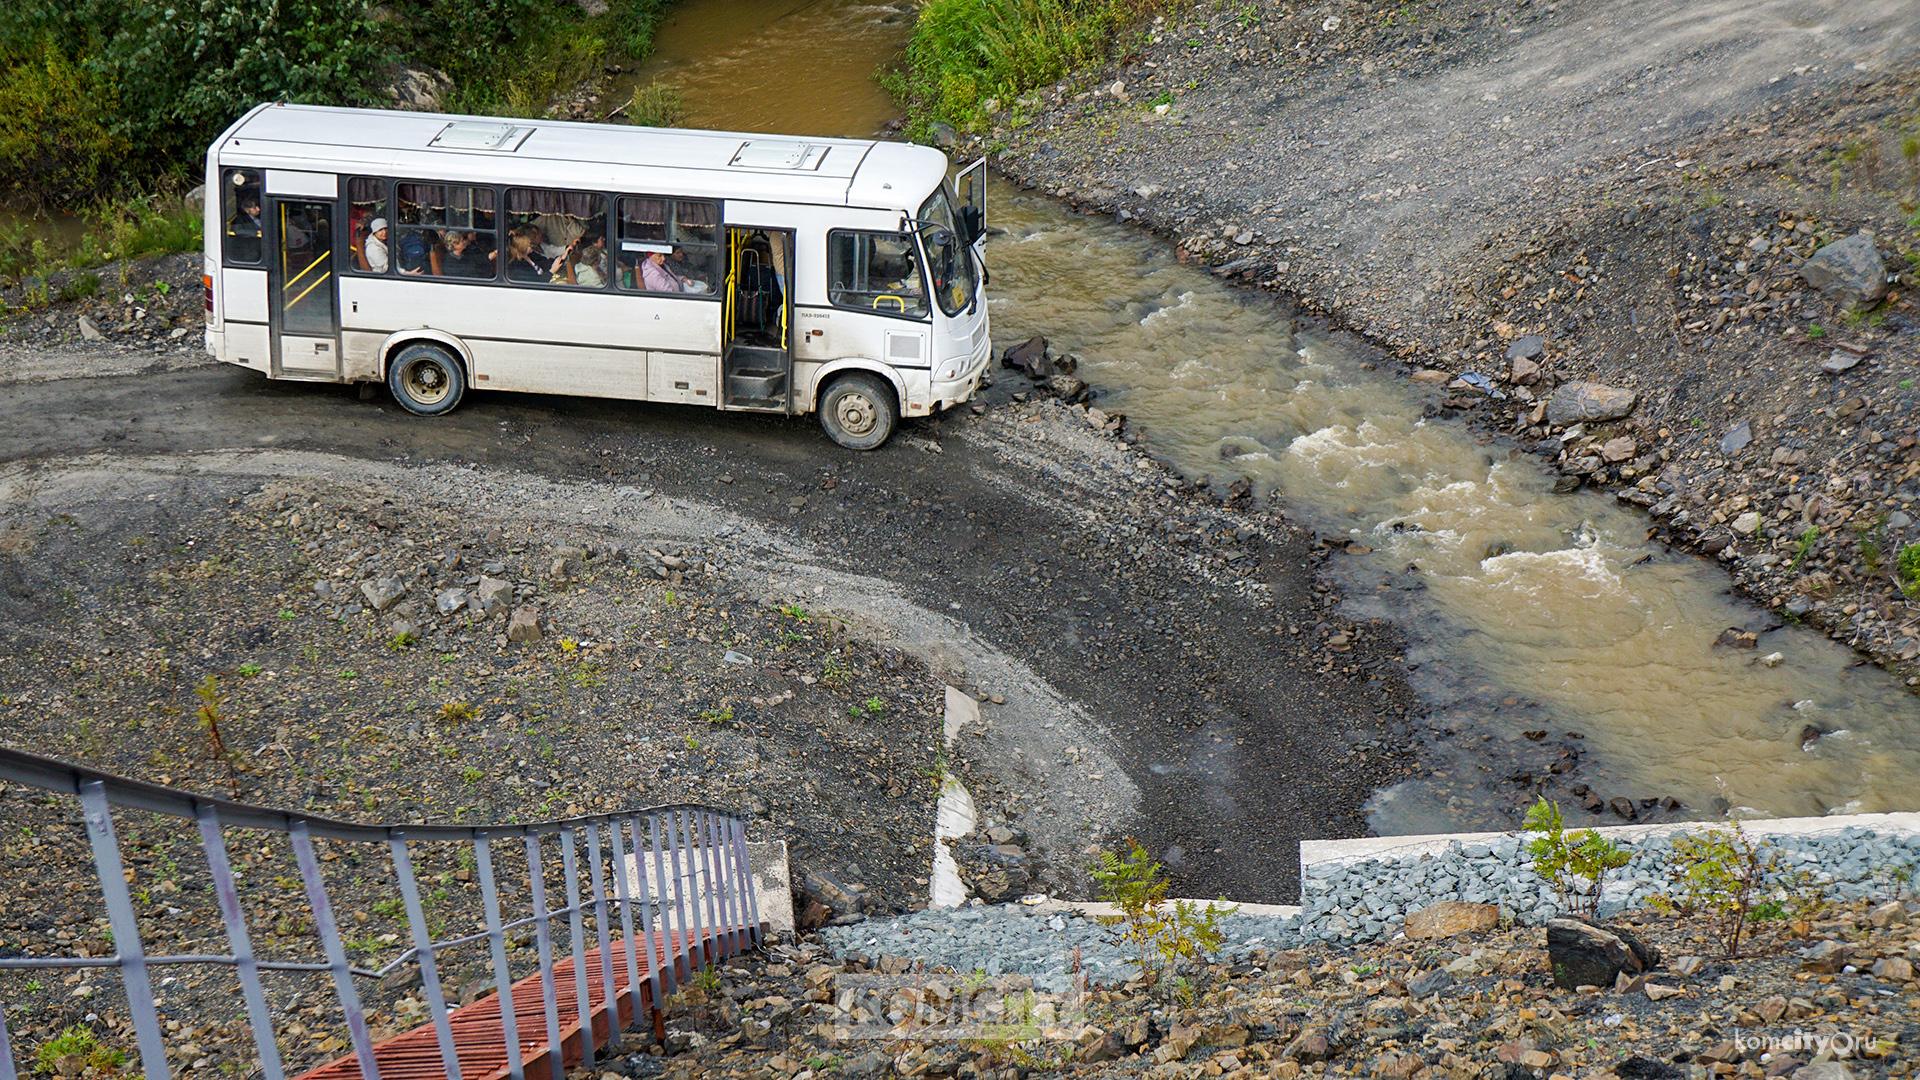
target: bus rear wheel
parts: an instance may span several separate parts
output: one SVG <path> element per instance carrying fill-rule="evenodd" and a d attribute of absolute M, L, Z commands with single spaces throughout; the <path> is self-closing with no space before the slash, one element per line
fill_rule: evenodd
<path fill-rule="evenodd" d="M 893 432 L 898 420 L 898 408 L 892 388 L 872 374 L 855 372 L 839 376 L 831 382 L 819 400 L 818 411 L 821 425 L 830 438 L 841 446 L 855 450 L 873 450 L 884 444 Z"/>
<path fill-rule="evenodd" d="M 465 389 L 465 376 L 458 359 L 444 347 L 429 343 L 415 343 L 402 348 L 389 365 L 387 384 L 391 395 L 402 408 L 417 415 L 440 415 L 451 411 L 461 402 Z"/>

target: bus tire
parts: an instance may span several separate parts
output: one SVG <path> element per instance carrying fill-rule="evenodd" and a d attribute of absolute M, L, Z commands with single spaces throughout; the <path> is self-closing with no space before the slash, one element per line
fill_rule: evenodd
<path fill-rule="evenodd" d="M 461 363 L 451 351 L 440 345 L 428 342 L 416 342 L 402 347 L 388 364 L 387 385 L 394 400 L 405 410 L 416 415 L 440 415 L 452 411 L 464 397 L 466 381 Z"/>
<path fill-rule="evenodd" d="M 873 450 L 885 443 L 892 433 L 898 421 L 898 407 L 893 388 L 877 376 L 866 372 L 850 372 L 835 377 L 820 397 L 818 410 L 821 426 L 832 440 L 844 447 L 855 450 Z"/>

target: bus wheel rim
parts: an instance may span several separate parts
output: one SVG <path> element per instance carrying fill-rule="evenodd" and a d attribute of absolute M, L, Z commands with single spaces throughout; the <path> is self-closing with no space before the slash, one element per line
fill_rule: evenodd
<path fill-rule="evenodd" d="M 865 435 L 874 428 L 876 420 L 876 410 L 873 403 L 863 394 L 855 392 L 846 394 L 836 403 L 835 412 L 836 420 L 842 429 L 851 435 Z"/>
<path fill-rule="evenodd" d="M 448 373 L 440 364 L 425 360 L 417 360 L 410 364 L 404 374 L 404 383 L 410 396 L 425 404 L 436 404 L 445 398 L 449 391 L 451 381 Z"/>

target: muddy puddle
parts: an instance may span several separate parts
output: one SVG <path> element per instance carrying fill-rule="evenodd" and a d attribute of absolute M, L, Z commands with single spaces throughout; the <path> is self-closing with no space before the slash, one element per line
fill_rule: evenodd
<path fill-rule="evenodd" d="M 1333 561 L 1355 614 L 1387 618 L 1408 637 L 1413 680 L 1434 714 L 1433 775 L 1378 794 L 1370 816 L 1380 833 L 1512 825 L 1516 805 L 1539 779 L 1559 773 L 1555 793 L 1582 783 L 1603 799 L 1633 799 L 1636 813 L 1675 816 L 1645 800 L 1679 799 L 1678 816 L 1710 816 L 1731 808 L 1775 816 L 1897 809 L 1920 776 L 1920 704 L 1890 677 L 1814 631 L 1784 625 L 1730 594 L 1731 581 L 1716 565 L 1646 541 L 1647 520 L 1598 494 L 1556 495 L 1544 464 L 1452 422 L 1423 419 L 1424 397 L 1390 372 L 1369 370 L 1362 347 L 1298 330 L 1280 307 L 1176 262 L 1164 244 L 1115 223 L 1073 215 L 1056 202 L 997 186 L 989 215 L 1003 234 L 989 243 L 996 338 L 1005 343 L 1038 333 L 1083 356 L 1082 375 L 1147 435 L 1149 448 L 1189 476 L 1246 477 L 1324 535 L 1347 536 L 1355 546 Z M 895 115 L 873 73 L 894 60 L 909 28 L 902 8 L 847 0 L 699 0 L 675 6 L 650 59 L 628 85 L 661 79 L 682 91 L 692 126 L 865 136 Z M 1723 629 L 1761 629 L 1756 649 L 1716 647 Z"/>

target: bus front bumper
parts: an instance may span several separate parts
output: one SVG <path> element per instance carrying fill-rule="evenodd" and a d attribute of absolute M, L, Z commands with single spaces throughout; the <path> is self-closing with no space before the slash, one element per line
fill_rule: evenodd
<path fill-rule="evenodd" d="M 956 379 L 943 381 L 937 380 L 931 383 L 929 396 L 932 403 L 932 411 L 937 413 L 961 404 L 970 399 L 979 387 L 991 356 L 991 347 L 982 350 Z"/>

